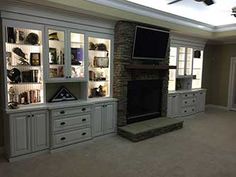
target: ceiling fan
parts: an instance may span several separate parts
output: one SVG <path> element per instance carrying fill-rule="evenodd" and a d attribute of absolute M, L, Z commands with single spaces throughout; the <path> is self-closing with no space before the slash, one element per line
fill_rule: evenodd
<path fill-rule="evenodd" d="M 233 7 L 232 10 L 232 14 L 235 18 L 236 16 L 236 7 Z"/>
<path fill-rule="evenodd" d="M 214 4 L 214 1 L 212 0 L 194 0 L 198 2 L 203 2 L 207 5 L 209 6 L 210 5 Z M 169 3 L 168 4 L 168 5 L 176 3 L 180 1 L 183 1 L 181 0 L 175 0 Z"/>

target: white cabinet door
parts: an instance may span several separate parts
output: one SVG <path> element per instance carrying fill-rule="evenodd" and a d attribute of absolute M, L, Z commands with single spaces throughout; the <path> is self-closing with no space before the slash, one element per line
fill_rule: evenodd
<path fill-rule="evenodd" d="M 49 124 L 48 115 L 47 111 L 43 111 L 39 112 L 32 112 L 31 117 L 32 115 L 32 145 L 33 151 L 37 151 L 47 149 L 49 146 Z"/>
<path fill-rule="evenodd" d="M 198 107 L 198 111 L 201 112 L 205 111 L 205 105 L 206 91 L 200 91 L 197 98 L 198 100 L 198 105 L 197 103 Z"/>
<path fill-rule="evenodd" d="M 115 121 L 114 114 L 114 104 L 106 104 L 108 105 L 104 105 L 103 108 L 103 131 L 105 134 L 108 133 L 114 132 L 114 119 Z"/>
<path fill-rule="evenodd" d="M 98 136 L 103 134 L 102 125 L 102 111 L 103 113 L 102 109 L 103 109 L 102 105 L 96 105 L 94 108 L 92 123 L 92 136 Z"/>
<path fill-rule="evenodd" d="M 31 139 L 30 135 L 31 135 L 30 131 L 31 131 L 30 127 L 31 127 L 30 123 L 30 119 L 31 117 L 30 113 L 24 113 L 20 114 L 10 115 L 10 129 L 11 147 L 11 151 L 10 155 L 12 156 L 16 156 L 28 153 L 32 152 L 31 151 Z"/>
<path fill-rule="evenodd" d="M 169 95 L 168 97 L 168 101 L 167 116 L 170 117 L 177 117 L 179 114 L 179 108 L 180 104 L 179 95 L 177 94 L 172 94 L 174 95 Z"/>
<path fill-rule="evenodd" d="M 95 105 L 93 110 L 92 129 L 92 137 L 97 136 L 109 133 L 115 132 L 115 128 L 116 112 L 116 105 L 113 101 L 112 103 L 108 103 L 100 104 Z"/>

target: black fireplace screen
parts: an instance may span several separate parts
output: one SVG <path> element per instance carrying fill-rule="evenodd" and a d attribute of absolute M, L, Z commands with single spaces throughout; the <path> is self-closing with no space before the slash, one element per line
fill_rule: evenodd
<path fill-rule="evenodd" d="M 161 108 L 162 88 L 162 80 L 135 80 L 133 81 L 129 81 L 128 84 L 128 90 L 127 99 L 128 97 L 127 104 L 127 123 L 131 123 L 148 119 L 159 117 L 161 116 Z"/>

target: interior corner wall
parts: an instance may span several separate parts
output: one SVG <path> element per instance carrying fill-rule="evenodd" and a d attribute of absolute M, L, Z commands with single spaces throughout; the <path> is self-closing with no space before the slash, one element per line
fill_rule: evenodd
<path fill-rule="evenodd" d="M 203 76 L 202 87 L 207 89 L 206 104 L 211 104 L 220 106 L 227 107 L 228 101 L 228 89 L 229 81 L 230 67 L 231 57 L 235 57 L 236 55 L 236 44 L 207 44 L 204 50 Z"/>

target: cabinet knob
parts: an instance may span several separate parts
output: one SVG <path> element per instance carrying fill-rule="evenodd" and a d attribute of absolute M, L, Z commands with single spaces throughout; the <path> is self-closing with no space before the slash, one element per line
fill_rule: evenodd
<path fill-rule="evenodd" d="M 59 140 L 63 140 L 62 141 L 67 139 L 65 138 L 67 137 L 63 137 Z"/>
<path fill-rule="evenodd" d="M 81 120 L 84 122 L 87 120 L 85 118 Z"/>
<path fill-rule="evenodd" d="M 184 112 L 186 113 L 188 111 L 185 110 Z"/>
<path fill-rule="evenodd" d="M 107 105 L 103 105 L 103 107 L 107 107 Z"/>
<path fill-rule="evenodd" d="M 172 96 L 174 98 L 177 96 Z"/>
<path fill-rule="evenodd" d="M 60 111 L 60 114 L 65 114 L 65 111 L 63 110 L 64 111 Z"/>
<path fill-rule="evenodd" d="M 195 101 L 196 100 L 193 100 L 193 104 Z"/>
<path fill-rule="evenodd" d="M 86 111 L 86 108 L 82 108 L 82 111 Z"/>
<path fill-rule="evenodd" d="M 186 97 L 189 95 L 185 94 L 185 98 Z"/>
<path fill-rule="evenodd" d="M 68 78 L 71 78 L 71 76 L 68 76 Z"/>
<path fill-rule="evenodd" d="M 187 104 L 187 101 L 185 101 L 185 104 Z"/>
<path fill-rule="evenodd" d="M 61 122 L 60 125 L 65 125 L 66 123 L 65 122 Z"/>
<path fill-rule="evenodd" d="M 34 117 L 34 114 L 32 114 L 32 117 Z"/>
<path fill-rule="evenodd" d="M 194 111 L 194 109 L 191 110 Z"/>
<path fill-rule="evenodd" d="M 32 116 L 31 115 L 27 115 L 28 118 Z"/>
<path fill-rule="evenodd" d="M 82 136 L 86 135 L 86 132 L 85 132 L 81 134 L 83 135 Z"/>

